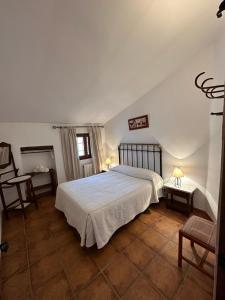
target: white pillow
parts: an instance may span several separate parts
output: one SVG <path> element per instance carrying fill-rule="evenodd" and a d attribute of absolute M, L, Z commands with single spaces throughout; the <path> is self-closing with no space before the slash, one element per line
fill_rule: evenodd
<path fill-rule="evenodd" d="M 155 195 L 155 199 L 162 197 L 162 194 L 163 180 L 161 176 L 155 172 L 151 170 L 140 168 L 133 167 L 125 165 L 118 165 L 118 166 L 111 168 L 110 171 L 112 171 L 124 174 L 129 176 L 138 178 L 152 181 L 153 183 Z"/>
<path fill-rule="evenodd" d="M 151 170 L 140 168 L 133 167 L 125 165 L 118 165 L 118 166 L 111 168 L 110 171 L 114 171 L 117 172 L 130 176 L 134 177 L 148 180 L 152 180 L 154 176 L 155 177 L 158 176 L 161 178 L 158 174 Z"/>

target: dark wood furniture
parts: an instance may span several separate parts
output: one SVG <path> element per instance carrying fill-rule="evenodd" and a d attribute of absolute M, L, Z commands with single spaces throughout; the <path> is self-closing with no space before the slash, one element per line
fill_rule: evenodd
<path fill-rule="evenodd" d="M 50 194 L 55 195 L 56 193 L 57 184 L 57 180 L 56 171 L 53 169 L 49 169 L 49 171 L 47 172 L 30 172 L 26 174 L 31 176 L 31 178 L 38 176 L 41 176 L 46 175 L 46 174 L 50 176 L 50 183 L 34 186 L 34 190 L 36 198 L 39 198 L 46 195 Z M 44 191 L 39 193 L 37 192 L 41 191 L 44 190 Z"/>
<path fill-rule="evenodd" d="M 49 152 L 55 150 L 52 148 L 54 147 L 50 145 L 46 145 L 44 146 L 34 146 L 22 147 L 20 148 L 21 152 L 21 154 L 35 153 L 44 152 Z"/>
<path fill-rule="evenodd" d="M 216 261 L 215 282 L 214 299 L 220 300 L 224 299 L 225 291 L 224 293 L 225 287 L 224 288 L 225 278 L 225 115 L 223 112 L 222 138 L 221 161 L 220 189 L 218 211 L 217 223 L 218 229 L 217 235 L 216 256 Z"/>
<path fill-rule="evenodd" d="M 213 278 L 213 276 L 204 269 L 203 266 L 207 257 L 209 251 L 215 254 L 216 234 L 216 224 L 208 220 L 201 218 L 197 216 L 191 216 L 184 225 L 179 231 L 178 265 L 181 269 L 182 265 L 182 260 L 184 260 L 190 264 L 210 277 Z M 190 240 L 191 246 L 193 248 L 195 243 L 202 247 L 206 250 L 205 253 L 199 263 L 199 264 L 194 263 L 194 262 L 183 255 L 183 237 Z"/>
<path fill-rule="evenodd" d="M 164 189 L 164 193 L 166 196 L 167 204 L 167 208 L 173 209 L 181 212 L 184 213 L 189 216 L 192 211 L 193 213 L 193 205 L 194 193 L 196 189 L 196 187 L 191 185 L 187 186 L 184 185 L 180 187 L 175 187 L 174 185 L 167 183 L 169 184 L 164 184 L 163 191 Z M 183 198 L 185 201 L 185 203 L 178 201 L 174 199 L 174 195 Z"/>
<path fill-rule="evenodd" d="M 55 169 L 51 168 L 48 172 L 30 172 L 26 173 L 26 174 L 31 176 L 32 178 L 33 186 L 34 182 L 33 178 L 36 177 L 41 177 L 46 176 L 46 175 L 50 177 L 50 182 L 48 183 L 34 186 L 34 190 L 37 199 L 43 196 L 51 194 L 54 195 L 56 194 L 57 182 L 57 177 Z M 46 152 L 53 153 L 54 149 L 52 145 L 47 145 L 43 146 L 34 146 L 22 147 L 20 148 L 21 152 L 21 154 L 25 155 L 26 154 L 31 154 L 42 153 Z"/>
<path fill-rule="evenodd" d="M 38 207 L 35 196 L 32 181 L 30 175 L 24 175 L 18 176 L 19 169 L 16 168 L 13 156 L 11 149 L 11 145 L 6 143 L 0 143 L 0 169 L 4 169 L 12 165 L 12 169 L 0 173 L 0 196 L 2 203 L 4 212 L 7 219 L 9 211 L 17 208 L 21 208 L 24 215 L 26 218 L 25 209 L 25 203 L 34 203 Z M 7 203 L 6 202 L 4 194 L 4 190 L 15 187 L 18 195 L 17 199 Z M 25 184 L 26 186 L 27 198 L 24 200 L 22 196 L 21 184 Z M 5 179 L 1 178 L 5 177 Z M 8 150 L 8 155 L 7 153 Z M 7 159 L 8 156 L 8 161 Z"/>

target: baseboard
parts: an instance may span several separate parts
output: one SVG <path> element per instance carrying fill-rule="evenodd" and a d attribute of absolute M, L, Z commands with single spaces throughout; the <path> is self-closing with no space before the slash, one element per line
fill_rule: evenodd
<path fill-rule="evenodd" d="M 190 180 L 197 188 L 200 192 L 202 196 L 202 198 L 200 202 L 202 203 L 201 207 L 198 206 L 196 202 L 194 203 L 196 204 L 195 208 L 199 209 L 205 211 L 210 217 L 213 221 L 216 221 L 217 217 L 218 207 L 218 205 L 212 195 L 202 186 L 195 182 L 191 180 Z M 204 202 L 204 206 L 203 208 L 203 204 Z"/>

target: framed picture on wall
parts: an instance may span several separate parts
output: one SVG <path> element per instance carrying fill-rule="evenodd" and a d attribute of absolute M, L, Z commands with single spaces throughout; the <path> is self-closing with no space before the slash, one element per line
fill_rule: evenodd
<path fill-rule="evenodd" d="M 138 129 L 147 128 L 149 127 L 148 115 L 143 115 L 145 116 L 136 117 L 128 120 L 129 131 L 130 130 L 134 130 Z"/>

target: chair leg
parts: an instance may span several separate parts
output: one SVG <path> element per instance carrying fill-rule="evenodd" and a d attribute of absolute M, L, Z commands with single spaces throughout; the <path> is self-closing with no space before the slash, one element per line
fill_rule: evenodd
<path fill-rule="evenodd" d="M 183 236 L 180 230 L 179 232 L 179 238 L 178 253 L 178 267 L 182 268 L 182 252 L 183 248 L 182 250 L 183 246 Z"/>
<path fill-rule="evenodd" d="M 32 180 L 31 178 L 29 184 L 30 182 L 30 188 L 32 196 L 33 201 L 35 204 L 36 208 L 38 208 L 38 204 L 36 198 L 33 186 Z"/>
<path fill-rule="evenodd" d="M 20 184 L 16 184 L 17 191 L 18 193 L 19 199 L 23 213 L 25 218 L 26 218 L 25 208 L 24 205 L 21 191 Z"/>
<path fill-rule="evenodd" d="M 3 207 L 6 218 L 7 219 L 9 219 L 7 207 L 5 201 L 4 195 L 1 186 L 0 188 L 0 195 Z"/>
<path fill-rule="evenodd" d="M 30 180 L 26 181 L 26 186 L 27 192 L 26 190 L 27 194 L 27 199 L 26 200 L 30 202 L 32 201 L 32 197 L 31 190 L 29 182 L 29 181 Z"/>

